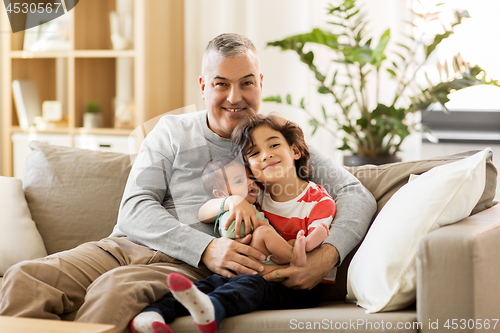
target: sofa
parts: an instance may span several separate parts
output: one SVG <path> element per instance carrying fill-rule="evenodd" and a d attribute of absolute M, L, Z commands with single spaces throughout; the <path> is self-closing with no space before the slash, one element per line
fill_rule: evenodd
<path fill-rule="evenodd" d="M 497 174 L 490 151 L 482 168 L 483 185 L 469 215 L 448 225 L 430 230 L 418 240 L 415 262 L 415 289 L 410 293 L 413 297 L 409 304 L 398 310 L 370 313 L 355 303 L 346 301 L 348 272 L 349 265 L 358 248 L 353 250 L 338 269 L 336 289 L 327 284 L 319 287 L 325 300 L 318 308 L 299 310 L 261 311 L 225 319 L 219 332 L 271 332 L 278 331 L 381 332 L 385 331 L 410 332 L 433 332 L 446 331 L 456 328 L 462 331 L 500 331 L 500 324 L 496 325 L 500 316 L 500 228 L 500 207 L 494 200 Z M 109 235 L 115 225 L 120 200 L 134 157 L 122 154 L 53 146 L 35 141 L 29 144 L 33 151 L 27 160 L 22 180 L 0 177 L 2 231 L 0 235 L 0 277 L 10 265 L 20 261 L 36 258 L 72 248 L 84 242 L 101 239 Z M 424 174 L 429 170 L 465 160 L 476 152 L 464 153 L 411 162 L 403 162 L 378 166 L 370 165 L 346 168 L 371 191 L 378 203 L 378 213 L 382 211 L 409 181 L 410 175 Z M 198 332 L 190 316 L 177 319 L 171 326 L 175 332 Z M 68 314 L 62 319 L 71 320 L 73 314 Z M 400 223 L 404 224 L 406 219 L 402 217 Z"/>

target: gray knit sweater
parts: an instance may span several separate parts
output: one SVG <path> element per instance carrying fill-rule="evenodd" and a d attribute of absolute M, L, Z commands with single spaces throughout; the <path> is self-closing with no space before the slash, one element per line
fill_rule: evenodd
<path fill-rule="evenodd" d="M 127 236 L 137 242 L 181 260 L 193 266 L 198 266 L 203 252 L 214 237 L 213 225 L 199 222 L 197 216 L 199 207 L 211 198 L 204 190 L 201 180 L 201 172 L 206 163 L 213 157 L 230 154 L 231 140 L 220 137 L 208 128 L 206 110 L 194 113 L 171 116 L 165 115 L 144 140 L 139 153 L 130 173 L 120 207 L 117 224 L 110 236 Z M 315 177 L 311 180 L 323 186 L 335 200 L 337 209 L 330 235 L 325 242 L 336 246 L 340 256 L 340 263 L 351 250 L 359 243 L 366 232 L 376 208 L 375 200 L 369 191 L 353 176 L 343 168 L 334 164 L 323 156 L 311 146 L 311 163 L 315 170 Z"/>

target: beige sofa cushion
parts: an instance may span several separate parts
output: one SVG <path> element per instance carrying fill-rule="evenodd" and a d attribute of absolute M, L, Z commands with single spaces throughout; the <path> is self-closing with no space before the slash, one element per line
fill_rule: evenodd
<path fill-rule="evenodd" d="M 33 151 L 27 159 L 23 178 L 23 187 L 30 211 L 44 242 L 48 254 L 70 249 L 84 242 L 102 239 L 110 234 L 116 222 L 119 206 L 131 165 L 130 155 L 95 151 L 49 145 L 35 140 L 29 144 Z"/>
<path fill-rule="evenodd" d="M 340 301 L 338 302 L 324 302 L 319 307 L 310 309 L 284 310 L 257 311 L 246 314 L 224 319 L 217 331 L 218 333 L 231 332 L 250 332 L 254 333 L 283 332 L 407 332 L 417 332 L 424 326 L 416 321 L 416 313 L 414 307 L 402 311 L 371 314 L 366 314 L 363 309 L 355 305 Z M 199 332 L 196 327 L 191 316 L 184 316 L 177 319 L 169 325 L 174 332 L 193 333 Z"/>

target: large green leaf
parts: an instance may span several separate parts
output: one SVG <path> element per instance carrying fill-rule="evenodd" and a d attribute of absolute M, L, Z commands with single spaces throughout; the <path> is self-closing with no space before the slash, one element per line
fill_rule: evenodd
<path fill-rule="evenodd" d="M 372 55 L 373 51 L 368 47 L 361 47 L 356 49 L 352 52 L 348 54 L 345 54 L 345 60 L 350 63 L 358 63 L 362 66 L 370 62 L 373 56 Z"/>
<path fill-rule="evenodd" d="M 275 41 L 267 43 L 267 46 L 277 46 L 283 50 L 293 50 L 302 49 L 306 43 L 314 43 L 324 45 L 329 47 L 335 49 L 338 43 L 338 35 L 330 33 L 318 28 L 314 28 L 310 33 L 301 34 L 288 37 L 282 40 Z"/>
<path fill-rule="evenodd" d="M 378 69 L 386 58 L 385 54 L 385 50 L 389 41 L 390 41 L 390 29 L 387 29 L 382 35 L 376 48 L 373 50 L 370 62 L 373 65 Z"/>
<path fill-rule="evenodd" d="M 425 52 L 426 58 L 427 59 L 430 55 L 441 42 L 445 39 L 452 35 L 454 33 L 451 31 L 446 31 L 445 33 L 436 35 L 433 41 L 430 45 L 423 47 L 425 48 Z"/>
<path fill-rule="evenodd" d="M 425 109 L 433 103 L 439 102 L 442 105 L 449 101 L 448 95 L 453 91 L 459 90 L 468 87 L 476 85 L 483 84 L 483 81 L 475 77 L 469 76 L 465 76 L 465 77 L 453 79 L 450 81 L 440 83 L 432 87 L 422 90 L 422 92 L 412 98 L 412 103 L 408 109 L 411 111 L 415 111 Z"/>

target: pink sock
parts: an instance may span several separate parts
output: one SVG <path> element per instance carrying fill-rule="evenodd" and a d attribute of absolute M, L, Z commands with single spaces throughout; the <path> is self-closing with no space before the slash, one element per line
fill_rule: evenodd
<path fill-rule="evenodd" d="M 216 325 L 214 307 L 209 297 L 200 291 L 198 289 L 191 281 L 182 275 L 175 273 L 168 274 L 167 281 L 168 285 L 173 295 L 190 313 L 199 331 L 203 333 L 214 333 L 217 329 Z"/>

